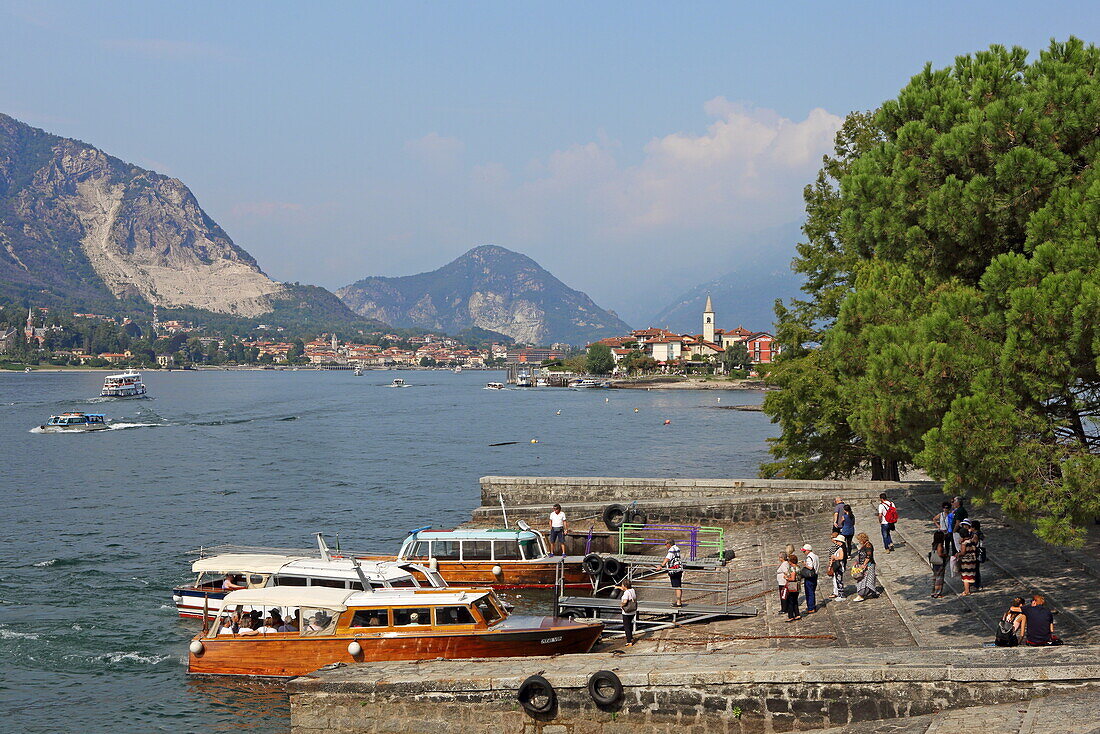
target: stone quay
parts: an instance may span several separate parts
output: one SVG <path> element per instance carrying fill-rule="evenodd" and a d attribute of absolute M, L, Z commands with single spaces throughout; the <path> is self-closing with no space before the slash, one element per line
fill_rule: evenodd
<path fill-rule="evenodd" d="M 948 577 L 944 599 L 930 599 L 931 573 L 927 563 L 931 518 L 943 497 L 937 483 L 531 477 L 484 477 L 481 507 L 473 512 L 474 525 L 500 526 L 502 496 L 511 522 L 521 518 L 541 529 L 550 504 L 562 503 L 574 533 L 586 533 L 607 503 L 633 504 L 652 520 L 723 526 L 728 560 L 723 572 L 729 588 L 762 607 L 759 616 L 647 632 L 629 650 L 615 636 L 600 643 L 593 653 L 552 657 L 363 664 L 318 672 L 290 681 L 292 732 L 515 732 L 551 734 L 600 734 L 648 732 L 907 732 L 1095 732 L 1100 723 L 1100 628 L 1094 611 L 1100 607 L 1100 538 L 1094 531 L 1082 550 L 1056 548 L 1037 541 L 1029 528 L 1005 519 L 991 507 L 971 509 L 971 517 L 981 520 L 989 552 L 980 593 L 962 597 L 960 581 Z M 778 553 L 788 544 L 811 543 L 823 555 L 827 544 L 833 498 L 839 495 L 856 510 L 857 531 L 866 531 L 875 544 L 881 596 L 860 603 L 828 599 L 828 579 L 822 578 L 817 612 L 789 625 L 780 615 L 774 573 Z M 1068 644 L 1059 648 L 991 648 L 995 625 L 1013 597 L 1043 593 L 1057 614 L 1057 629 Z M 537 673 L 554 687 L 556 702 L 550 712 L 533 715 L 520 706 L 517 693 L 522 681 Z M 893 553 L 882 552 L 874 506 L 882 490 L 896 501 L 900 514 Z M 622 682 L 623 698 L 612 707 L 596 704 L 587 690 L 588 677 L 601 669 L 614 672 Z M 642 599 L 668 599 L 667 581 L 638 588 Z"/>

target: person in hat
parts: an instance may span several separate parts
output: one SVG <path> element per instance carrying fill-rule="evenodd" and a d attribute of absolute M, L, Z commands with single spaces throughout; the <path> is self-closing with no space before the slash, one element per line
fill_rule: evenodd
<path fill-rule="evenodd" d="M 819 558 L 813 551 L 812 547 L 809 543 L 805 543 L 801 549 L 805 555 L 802 563 L 803 573 L 803 582 L 806 598 L 807 614 L 811 614 L 816 612 L 816 592 L 818 581 Z"/>
<path fill-rule="evenodd" d="M 844 575 L 847 558 L 847 541 L 845 537 L 836 531 L 832 536 L 833 549 L 829 561 L 829 573 L 833 579 L 833 593 L 830 598 L 840 601 L 845 600 L 845 590 Z"/>

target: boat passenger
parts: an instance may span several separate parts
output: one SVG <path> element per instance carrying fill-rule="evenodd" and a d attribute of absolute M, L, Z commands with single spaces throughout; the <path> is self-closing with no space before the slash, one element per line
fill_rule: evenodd
<path fill-rule="evenodd" d="M 222 619 L 220 628 L 218 634 L 221 635 L 234 635 L 234 621 L 232 616 L 226 615 Z"/>
<path fill-rule="evenodd" d="M 277 631 L 282 633 L 289 632 L 298 632 L 297 618 L 293 618 L 285 621 L 285 622 L 277 628 Z"/>
<path fill-rule="evenodd" d="M 323 631 L 327 626 L 328 620 L 322 613 L 316 613 L 310 620 L 307 626 L 307 631 Z"/>
<path fill-rule="evenodd" d="M 239 590 L 247 588 L 246 586 L 238 584 L 232 573 L 227 573 L 221 585 L 222 590 L 229 591 Z"/>
<path fill-rule="evenodd" d="M 284 622 L 282 617 L 281 612 L 278 608 L 272 608 L 269 613 L 272 621 L 272 626 L 276 628 L 283 626 Z"/>
<path fill-rule="evenodd" d="M 239 629 L 237 634 L 241 636 L 255 636 L 260 633 L 254 628 L 254 624 L 250 616 L 247 616 L 241 621 Z"/>
<path fill-rule="evenodd" d="M 258 633 L 263 634 L 275 634 L 279 631 L 272 617 L 268 616 L 257 630 Z"/>

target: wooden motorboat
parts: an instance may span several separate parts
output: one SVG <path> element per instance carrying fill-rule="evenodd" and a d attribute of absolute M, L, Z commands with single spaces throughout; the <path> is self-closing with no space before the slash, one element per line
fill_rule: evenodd
<path fill-rule="evenodd" d="M 491 589 L 392 589 L 369 592 L 324 588 L 271 587 L 230 592 L 222 601 L 214 627 L 195 636 L 190 643 L 188 672 L 192 674 L 291 677 L 306 674 L 328 664 L 398 660 L 447 659 L 581 653 L 589 651 L 604 630 L 602 622 L 576 622 L 556 617 L 510 616 Z M 278 609 L 286 623 L 282 632 L 257 632 L 250 623 L 234 628 L 233 619 L 247 620 L 246 609 Z"/>
<path fill-rule="evenodd" d="M 67 412 L 52 417 L 37 429 L 41 432 L 58 433 L 71 432 L 87 432 L 105 430 L 110 428 L 103 414 L 88 414 L 81 412 Z"/>
<path fill-rule="evenodd" d="M 592 584 L 582 566 L 580 557 L 567 558 L 550 555 L 542 534 L 532 529 L 474 529 L 434 530 L 422 528 L 413 531 L 404 541 L 395 559 L 399 563 L 416 563 L 436 569 L 449 586 L 478 586 L 499 589 L 538 588 L 553 588 L 560 576 L 566 588 L 587 588 Z"/>

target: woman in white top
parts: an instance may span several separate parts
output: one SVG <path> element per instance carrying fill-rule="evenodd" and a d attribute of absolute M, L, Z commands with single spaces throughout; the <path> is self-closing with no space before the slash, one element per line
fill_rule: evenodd
<path fill-rule="evenodd" d="M 273 634 L 278 633 L 278 629 L 274 622 L 273 618 L 269 616 L 270 617 L 265 618 L 263 625 L 256 630 L 260 634 Z"/>
<path fill-rule="evenodd" d="M 776 570 L 776 578 L 779 591 L 780 607 L 779 614 L 785 614 L 785 607 L 787 576 L 790 570 L 790 565 L 788 562 L 788 553 L 785 551 L 779 553 L 779 559 L 780 563 Z"/>
<path fill-rule="evenodd" d="M 221 626 L 218 633 L 220 635 L 234 635 L 233 626 L 233 618 L 227 615 L 228 616 L 222 617 Z"/>
<path fill-rule="evenodd" d="M 237 634 L 241 636 L 255 636 L 259 634 L 257 630 L 253 628 L 253 622 L 251 618 L 246 616 L 242 620 Z"/>

